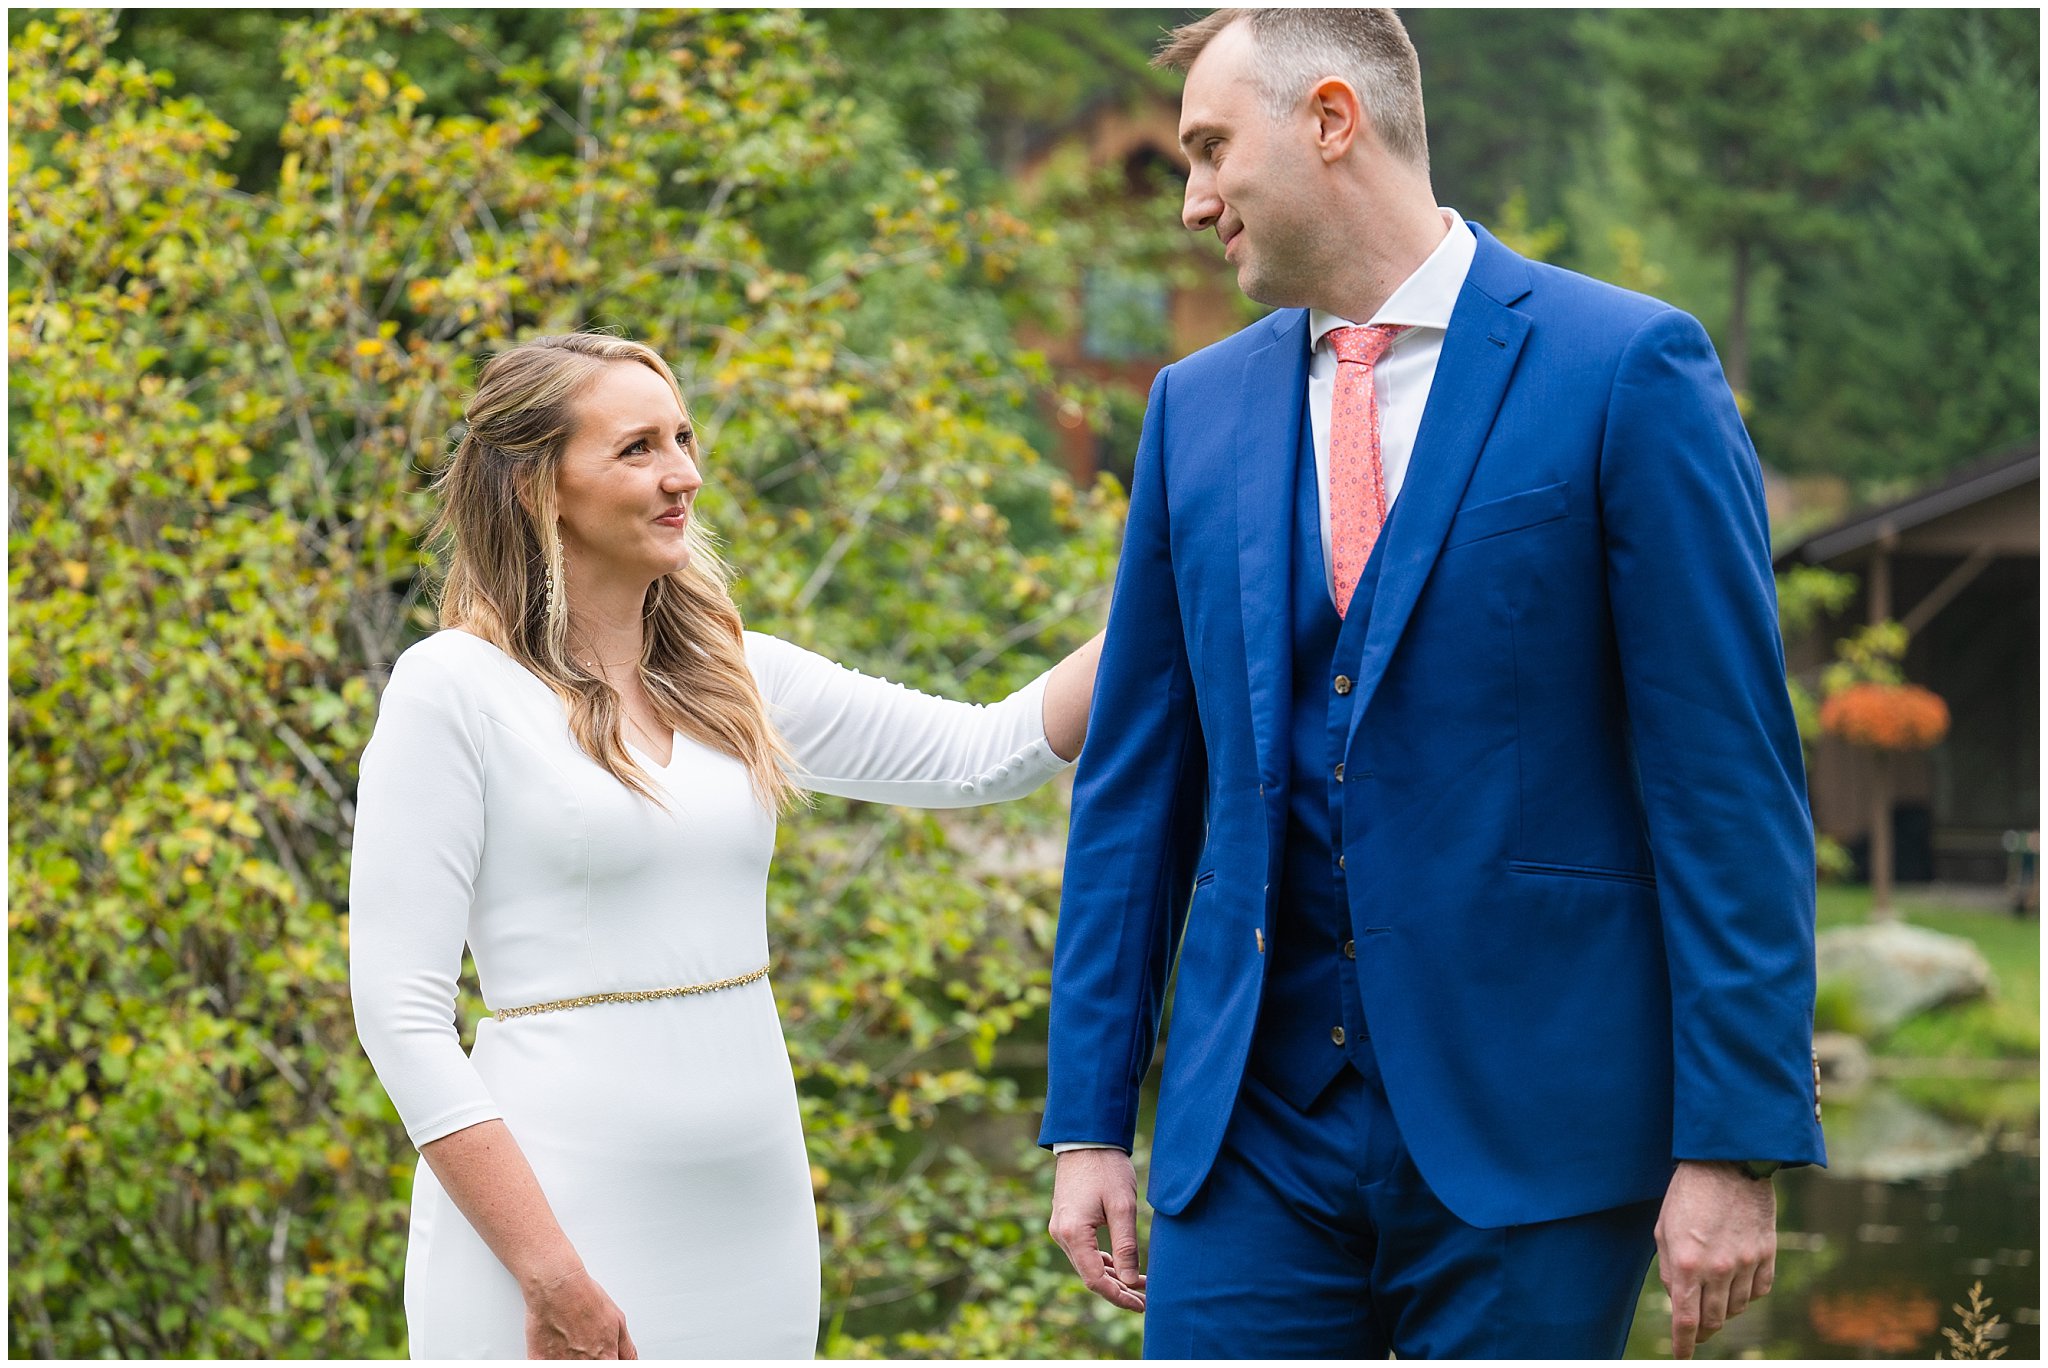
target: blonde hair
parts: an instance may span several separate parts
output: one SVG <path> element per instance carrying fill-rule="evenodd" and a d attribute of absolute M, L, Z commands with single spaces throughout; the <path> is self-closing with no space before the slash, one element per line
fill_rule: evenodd
<path fill-rule="evenodd" d="M 463 628 L 492 642 L 555 690 L 567 706 L 571 731 L 581 748 L 626 786 L 659 803 L 655 786 L 624 746 L 620 694 L 568 651 L 563 555 L 556 509 L 556 474 L 577 420 L 575 401 L 608 365 L 641 364 L 664 378 L 688 414 L 675 374 L 655 351 L 641 343 L 602 334 L 577 333 L 534 338 L 497 355 L 484 366 L 465 414 L 466 429 L 434 487 L 442 502 L 429 537 L 445 546 L 447 568 L 439 605 L 442 628 Z M 777 812 L 797 795 L 786 768 L 792 757 L 770 721 L 745 657 L 742 620 L 730 594 L 731 573 L 695 516 L 687 523 L 688 562 L 652 583 L 646 595 L 640 677 L 661 723 L 745 764 L 764 808 Z"/>
<path fill-rule="evenodd" d="M 1266 114 L 1277 121 L 1292 114 L 1312 84 L 1335 75 L 1354 87 L 1380 140 L 1390 152 L 1422 170 L 1428 170 L 1428 151 L 1418 56 L 1401 21 L 1393 9 L 1221 9 L 1169 32 L 1151 65 L 1185 74 L 1213 38 L 1239 20 L 1245 21 L 1254 40 L 1252 75 Z"/>

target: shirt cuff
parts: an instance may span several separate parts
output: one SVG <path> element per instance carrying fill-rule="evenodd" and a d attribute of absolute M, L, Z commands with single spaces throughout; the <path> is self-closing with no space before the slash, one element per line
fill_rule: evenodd
<path fill-rule="evenodd" d="M 1120 1145 L 1104 1142 L 1057 1142 L 1052 1145 L 1052 1152 L 1057 1155 L 1073 1150 L 1096 1149 L 1111 1149 L 1128 1154 Z"/>

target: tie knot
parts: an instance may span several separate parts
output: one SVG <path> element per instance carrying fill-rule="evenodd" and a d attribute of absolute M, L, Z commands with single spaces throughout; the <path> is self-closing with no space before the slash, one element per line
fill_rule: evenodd
<path fill-rule="evenodd" d="M 1390 325 L 1381 324 L 1335 328 L 1326 335 L 1339 362 L 1350 362 L 1369 366 L 1375 363 L 1401 332 L 1407 331 L 1407 325 Z"/>

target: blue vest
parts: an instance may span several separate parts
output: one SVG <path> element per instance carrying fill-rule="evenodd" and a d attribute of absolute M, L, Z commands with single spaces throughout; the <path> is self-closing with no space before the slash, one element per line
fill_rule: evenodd
<path fill-rule="evenodd" d="M 1296 460 L 1290 596 L 1292 663 L 1289 806 L 1278 909 L 1251 1066 L 1267 1084 L 1298 1108 L 1306 1109 L 1356 1055 L 1369 1048 L 1345 890 L 1346 871 L 1338 865 L 1341 781 L 1337 773 L 1351 716 L 1350 682 L 1360 659 L 1381 563 L 1377 549 L 1366 565 L 1346 616 L 1338 618 L 1324 566 L 1312 427 L 1304 412 Z"/>

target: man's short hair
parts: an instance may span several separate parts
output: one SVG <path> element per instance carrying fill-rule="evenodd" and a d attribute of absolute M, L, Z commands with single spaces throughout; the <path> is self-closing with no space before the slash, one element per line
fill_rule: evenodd
<path fill-rule="evenodd" d="M 1394 154 L 1426 171 L 1428 156 L 1418 57 L 1406 30 L 1392 9 L 1312 9 L 1221 9 L 1169 32 L 1152 64 L 1157 68 L 1186 72 L 1216 35 L 1241 19 L 1247 23 L 1254 41 L 1253 71 L 1262 106 L 1270 117 L 1278 120 L 1293 112 L 1314 82 L 1333 75 L 1349 82 L 1356 90 L 1380 140 Z"/>

